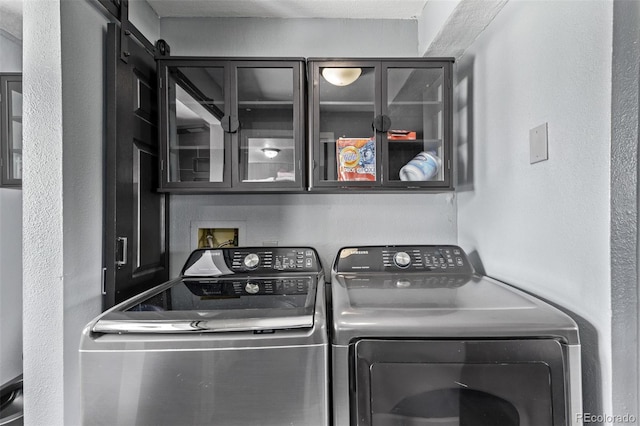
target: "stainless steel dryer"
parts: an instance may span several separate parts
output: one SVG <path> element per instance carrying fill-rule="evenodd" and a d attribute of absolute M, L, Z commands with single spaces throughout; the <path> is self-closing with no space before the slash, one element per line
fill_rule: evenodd
<path fill-rule="evenodd" d="M 463 250 L 456 246 L 360 246 L 341 249 L 334 263 L 331 282 L 332 324 L 331 335 L 332 357 L 333 424 L 337 426 L 356 425 L 389 426 L 393 425 L 474 426 L 494 425 L 507 426 L 553 426 L 579 424 L 578 415 L 581 411 L 580 349 L 577 326 L 571 318 L 555 308 L 517 289 L 487 277 L 475 274 Z"/>
<path fill-rule="evenodd" d="M 143 293 L 112 308 L 88 324 L 83 332 L 80 349 L 82 410 L 83 423 L 87 425 L 302 425 L 328 425 L 328 344 L 324 295 L 324 276 L 316 251 L 311 248 L 255 247 L 250 248 L 199 249 L 193 252 L 184 266 L 180 277 Z"/>

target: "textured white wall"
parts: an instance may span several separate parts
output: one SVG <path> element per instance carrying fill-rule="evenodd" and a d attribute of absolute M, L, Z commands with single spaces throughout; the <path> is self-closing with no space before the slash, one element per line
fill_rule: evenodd
<path fill-rule="evenodd" d="M 457 65 L 459 181 L 458 206 L 459 240 L 466 250 L 477 250 L 488 274 L 526 289 L 566 308 L 581 317 L 584 363 L 585 407 L 610 413 L 611 375 L 610 243 L 609 239 L 611 114 L 612 1 L 555 2 L 510 1 Z M 549 161 L 529 165 L 529 129 L 546 122 L 549 130 Z M 600 391 L 604 397 L 603 407 L 598 407 Z"/>
<path fill-rule="evenodd" d="M 451 15 L 463 0 L 428 0 L 421 14 L 418 18 L 418 52 L 421 57 L 424 53 L 436 38 Z"/>
<path fill-rule="evenodd" d="M 444 0 L 450 7 L 440 4 L 443 0 L 431 0 L 427 4 L 419 22 L 420 36 L 420 52 L 425 56 L 451 56 L 457 58 L 461 57 L 465 51 L 485 29 L 509 0 Z M 456 3 L 455 10 L 451 11 L 451 2 Z"/>
<path fill-rule="evenodd" d="M 100 300 L 102 229 L 102 156 L 104 93 L 104 60 L 105 18 L 90 1 L 25 1 L 24 20 L 24 232 L 23 245 L 24 269 L 24 337 L 25 425 L 79 425 L 78 347 L 81 330 L 89 320 L 100 312 Z"/>
<path fill-rule="evenodd" d="M 170 216 L 171 274 L 177 275 L 191 249 L 191 223 L 206 221 L 243 221 L 246 226 L 246 240 L 240 242 L 244 245 L 276 241 L 281 245 L 310 245 L 318 248 L 325 267 L 329 267 L 339 247 L 351 244 L 452 243 L 456 241 L 455 193 L 445 194 L 358 194 L 244 195 L 214 195 L 196 196 L 172 195 Z M 417 21 L 404 21 L 314 19 L 172 19 L 161 19 L 161 36 L 171 45 L 171 55 L 234 56 L 355 57 L 417 56 Z"/>
<path fill-rule="evenodd" d="M 25 425 L 64 425 L 64 306 L 62 153 L 63 149 L 62 108 L 62 85 L 60 20 L 60 0 L 45 1 L 24 2 L 23 77 L 23 227 L 23 257 L 24 279 L 23 304 Z"/>
<path fill-rule="evenodd" d="M 611 258 L 612 352 L 613 412 L 640 413 L 640 325 L 639 316 L 640 292 L 638 274 L 639 270 L 638 185 L 638 154 L 640 110 L 640 9 L 640 2 L 631 2 L 624 0 L 614 0 L 612 107 L 611 202 Z"/>
<path fill-rule="evenodd" d="M 0 337 L 0 385 L 22 374 L 22 234 L 22 191 L 18 189 L 10 189 L 0 188 Z M 9 34 L 0 29 L 0 73 L 22 72 L 22 42 Z"/>

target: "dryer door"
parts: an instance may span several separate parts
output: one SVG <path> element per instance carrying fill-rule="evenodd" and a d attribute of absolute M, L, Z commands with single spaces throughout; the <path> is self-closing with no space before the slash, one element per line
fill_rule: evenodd
<path fill-rule="evenodd" d="M 448 426 L 480 426 L 489 425 L 512 426 L 557 426 L 566 424 L 564 348 L 556 340 L 486 341 L 452 341 L 360 340 L 354 346 L 354 358 L 352 380 L 352 419 L 356 425 L 389 426 L 393 425 Z"/>

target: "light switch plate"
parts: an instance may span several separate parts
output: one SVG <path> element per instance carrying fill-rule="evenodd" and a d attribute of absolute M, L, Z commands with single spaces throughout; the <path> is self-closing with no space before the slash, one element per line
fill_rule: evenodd
<path fill-rule="evenodd" d="M 548 124 L 546 122 L 530 130 L 530 164 L 532 164 L 546 160 L 548 160 Z"/>

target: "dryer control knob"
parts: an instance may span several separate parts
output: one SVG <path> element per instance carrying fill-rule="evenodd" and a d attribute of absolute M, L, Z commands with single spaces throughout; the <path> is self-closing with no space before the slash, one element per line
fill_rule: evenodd
<path fill-rule="evenodd" d="M 243 262 L 245 267 L 249 269 L 255 269 L 258 265 L 260 260 L 258 255 L 254 253 L 251 253 L 246 256 L 245 257 Z"/>
<path fill-rule="evenodd" d="M 405 252 L 396 252 L 393 258 L 394 262 L 397 266 L 401 268 L 405 268 L 409 266 L 411 263 L 411 258 L 409 254 Z"/>
<path fill-rule="evenodd" d="M 259 292 L 260 288 L 258 284 L 254 283 L 248 282 L 245 287 L 245 291 L 250 294 L 255 294 Z"/>

